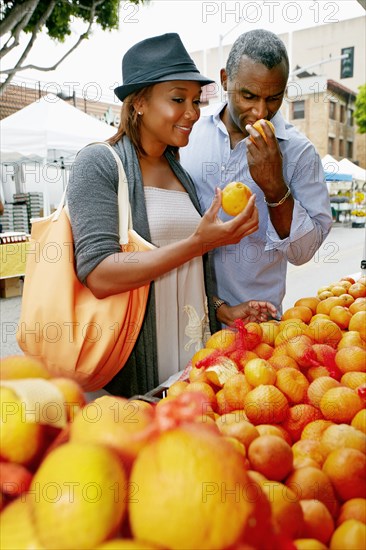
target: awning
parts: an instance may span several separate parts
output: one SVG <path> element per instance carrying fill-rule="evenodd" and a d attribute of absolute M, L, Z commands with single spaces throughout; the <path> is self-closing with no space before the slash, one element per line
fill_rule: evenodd
<path fill-rule="evenodd" d="M 345 182 L 352 182 L 352 173 L 348 170 L 342 169 L 338 161 L 333 157 L 327 153 L 322 159 L 322 163 L 324 171 L 325 177 L 326 182 L 336 181 Z"/>
<path fill-rule="evenodd" d="M 347 174 L 335 172 L 333 173 L 329 172 L 325 172 L 325 181 L 348 181 L 352 182 L 353 179 L 351 174 Z"/>

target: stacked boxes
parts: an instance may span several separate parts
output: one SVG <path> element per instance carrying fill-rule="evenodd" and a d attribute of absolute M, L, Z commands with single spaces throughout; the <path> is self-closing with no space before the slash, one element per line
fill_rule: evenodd
<path fill-rule="evenodd" d="M 36 218 L 41 216 L 43 205 L 43 192 L 29 192 L 27 193 L 17 193 L 13 195 L 14 203 L 5 203 L 4 208 L 4 214 L 0 218 L 0 223 L 2 226 L 2 233 L 11 232 L 30 233 L 31 223 L 31 218 Z"/>
<path fill-rule="evenodd" d="M 12 232 L 14 231 L 13 218 L 13 204 L 11 203 L 5 203 L 4 206 L 4 212 L 2 216 L 0 216 L 0 224 L 2 227 L 2 232 Z"/>
<path fill-rule="evenodd" d="M 13 195 L 14 202 L 12 206 L 13 208 L 13 226 L 11 230 L 18 232 L 30 233 L 31 219 L 40 216 L 43 205 L 43 192 L 29 192 L 27 193 L 17 193 Z M 3 231 L 7 231 L 4 228 Z"/>
<path fill-rule="evenodd" d="M 27 194 L 27 204 L 29 223 L 32 218 L 35 218 L 40 217 L 41 210 L 43 207 L 43 193 L 41 192 L 30 192 L 28 193 Z"/>
<path fill-rule="evenodd" d="M 28 219 L 27 204 L 15 203 L 13 210 L 13 226 L 15 232 L 22 232 L 29 233 L 29 221 Z"/>

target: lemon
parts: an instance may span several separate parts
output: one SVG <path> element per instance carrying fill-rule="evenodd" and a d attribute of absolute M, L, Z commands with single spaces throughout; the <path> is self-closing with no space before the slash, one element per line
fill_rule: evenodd
<path fill-rule="evenodd" d="M 114 451 L 101 445 L 87 444 L 65 443 L 48 454 L 33 477 L 30 493 L 33 497 L 30 501 L 31 511 L 37 535 L 44 547 L 50 550 L 77 549 L 90 549 L 102 543 L 116 531 L 125 516 L 126 508 L 127 478 L 122 464 Z"/>
<path fill-rule="evenodd" d="M 144 433 L 148 436 L 148 429 L 152 419 L 153 409 L 151 405 L 137 400 L 130 400 L 120 397 L 106 395 L 96 399 L 88 404 L 76 414 L 74 419 L 70 426 L 70 441 L 81 444 L 88 443 L 107 445 L 115 450 L 122 459 L 126 465 L 132 463 L 139 451 L 145 443 Z"/>
<path fill-rule="evenodd" d="M 51 376 L 42 362 L 32 357 L 24 355 L 11 355 L 0 360 L 0 379 L 3 380 L 15 379 L 34 378 L 40 378 L 49 379 Z"/>
<path fill-rule="evenodd" d="M 104 543 L 100 546 L 96 547 L 95 550 L 156 550 L 158 547 L 139 541 L 135 539 L 114 539 Z"/>
<path fill-rule="evenodd" d="M 237 336 L 237 332 L 231 329 L 221 329 L 210 336 L 206 343 L 206 348 L 211 350 L 216 349 L 222 351 L 226 350 L 235 344 Z"/>
<path fill-rule="evenodd" d="M 186 424 L 180 427 L 163 433 L 144 447 L 137 457 L 134 463 L 130 479 L 130 488 L 137 488 L 138 492 L 129 499 L 129 514 L 133 536 L 138 539 L 150 542 L 169 549 L 208 549 L 212 550 L 225 548 L 236 544 L 248 524 L 255 522 L 255 501 L 248 496 L 247 488 L 250 481 L 244 465 L 243 456 L 225 438 L 201 424 Z"/>
<path fill-rule="evenodd" d="M 37 539 L 28 504 L 21 496 L 19 498 L 9 503 L 1 514 L 0 547 L 3 550 L 41 550 L 45 548 L 40 543 Z"/>
<path fill-rule="evenodd" d="M 0 386 L 0 404 L 1 408 L 0 423 L 0 437 L 1 457 L 7 461 L 25 465 L 31 462 L 37 455 L 42 448 L 44 436 L 44 427 L 38 423 L 30 421 L 34 416 L 31 411 L 27 411 L 25 405 L 10 388 Z"/>
<path fill-rule="evenodd" d="M 232 216 L 236 216 L 237 215 L 244 210 L 252 193 L 248 186 L 247 187 L 244 183 L 235 181 L 228 184 L 226 186 L 222 191 L 222 207 L 225 213 Z"/>

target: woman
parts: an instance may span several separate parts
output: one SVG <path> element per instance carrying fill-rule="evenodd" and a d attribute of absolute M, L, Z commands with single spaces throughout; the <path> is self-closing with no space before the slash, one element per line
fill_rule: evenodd
<path fill-rule="evenodd" d="M 144 322 L 128 362 L 105 388 L 112 394 L 128 396 L 149 391 L 183 368 L 196 351 L 203 346 L 209 331 L 217 330 L 213 300 L 215 292 L 207 253 L 215 247 L 236 243 L 258 229 L 258 218 L 254 196 L 241 214 L 224 224 L 217 217 L 221 204 L 220 190 L 216 193 L 211 207 L 202 218 L 192 182 L 177 160 L 177 149 L 187 145 L 191 130 L 200 115 L 201 86 L 213 82 L 200 74 L 176 33 L 170 33 L 140 41 L 125 54 L 122 65 L 123 85 L 115 89 L 116 96 L 123 102 L 119 129 L 110 142 L 120 156 L 127 176 L 134 229 L 158 248 L 147 252 L 135 253 L 132 261 L 129 254 L 121 252 L 119 243 L 117 193 L 118 175 L 116 163 L 110 152 L 102 145 L 91 145 L 82 150 L 75 161 L 68 189 L 68 204 L 73 232 L 78 276 L 99 299 L 152 282 Z M 246 305 L 246 314 L 257 312 L 265 317 L 275 313 L 267 303 L 255 303 L 253 309 Z"/>

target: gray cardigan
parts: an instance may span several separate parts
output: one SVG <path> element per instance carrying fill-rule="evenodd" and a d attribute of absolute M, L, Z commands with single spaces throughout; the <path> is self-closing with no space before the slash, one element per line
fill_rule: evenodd
<path fill-rule="evenodd" d="M 120 251 L 118 228 L 118 205 L 117 201 L 118 183 L 118 172 L 116 163 L 108 149 L 101 145 L 93 144 L 80 151 L 73 165 L 70 176 L 67 194 L 67 199 L 74 240 L 77 275 L 83 283 L 89 273 L 105 258 Z M 125 365 L 104 388 L 113 394 L 128 397 L 138 394 L 143 394 L 158 386 L 154 286 L 152 282 L 150 289 L 144 322 L 131 355 Z M 143 237 L 151 242 L 141 173 L 136 153 L 129 139 L 125 136 L 114 147 L 121 158 L 128 181 L 130 202 L 134 229 Z M 206 254 L 203 258 L 205 274 L 206 293 L 209 299 L 209 316 L 212 333 L 219 329 L 211 299 L 216 292 L 216 285 L 212 271 L 210 254 Z M 174 172 L 188 193 L 196 209 L 201 213 L 193 182 L 171 151 L 166 151 L 166 157 Z"/>

